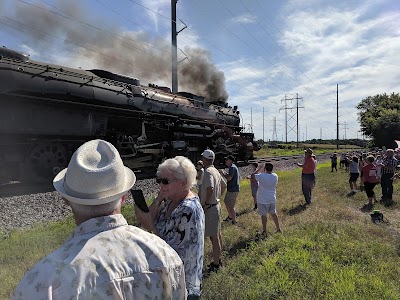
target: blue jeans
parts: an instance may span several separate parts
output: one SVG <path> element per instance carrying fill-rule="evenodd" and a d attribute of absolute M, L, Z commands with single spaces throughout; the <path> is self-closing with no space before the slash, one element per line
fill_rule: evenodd
<path fill-rule="evenodd" d="M 307 204 L 311 204 L 311 200 L 312 190 L 315 184 L 315 174 L 313 173 L 311 174 L 302 174 L 302 190 L 305 200 Z"/>

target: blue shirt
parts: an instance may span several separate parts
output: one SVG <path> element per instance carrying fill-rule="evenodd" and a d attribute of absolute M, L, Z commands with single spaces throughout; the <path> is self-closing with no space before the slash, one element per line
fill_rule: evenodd
<path fill-rule="evenodd" d="M 200 203 L 197 194 L 195 197 L 186 199 L 180 202 L 178 206 L 173 210 L 169 218 L 165 218 L 171 200 L 167 200 L 161 203 L 155 226 L 161 238 L 176 251 L 182 260 L 184 265 L 185 272 L 186 288 L 189 295 L 201 295 L 202 270 L 203 266 L 205 218 L 203 209 Z"/>
<path fill-rule="evenodd" d="M 238 192 L 240 191 L 239 176 L 239 172 L 237 166 L 234 164 L 232 164 L 229 168 L 229 173 L 228 173 L 231 178 L 232 179 L 227 182 L 227 191 L 230 192 Z"/>

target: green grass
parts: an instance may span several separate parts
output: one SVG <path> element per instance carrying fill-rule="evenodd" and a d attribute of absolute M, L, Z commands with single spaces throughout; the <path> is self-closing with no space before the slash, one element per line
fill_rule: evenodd
<path fill-rule="evenodd" d="M 339 150 L 337 150 L 337 146 L 332 144 L 307 144 L 299 143 L 299 147 L 296 149 L 296 143 L 289 145 L 282 144 L 281 147 L 287 147 L 283 149 L 275 148 L 269 148 L 268 145 L 264 145 L 259 151 L 255 151 L 253 155 L 257 158 L 260 158 L 276 156 L 288 156 L 295 155 L 304 154 L 304 149 L 308 148 L 312 148 L 315 153 L 318 154 L 333 153 L 334 151 L 339 152 L 345 152 L 353 150 L 359 150 L 360 147 L 353 145 L 339 145 Z M 290 145 L 290 149 L 286 148 Z"/>
<path fill-rule="evenodd" d="M 370 220 L 369 212 L 361 209 L 367 201 L 366 194 L 360 192 L 350 198 L 345 196 L 348 191 L 348 174 L 340 170 L 332 174 L 328 163 L 320 163 L 318 167 L 317 184 L 314 193 L 312 206 L 304 209 L 300 183 L 300 169 L 278 172 L 279 178 L 277 207 L 283 233 L 275 235 L 273 222 L 268 218 L 267 230 L 269 234 L 266 239 L 259 239 L 257 232 L 261 230 L 261 221 L 259 216 L 253 209 L 249 180 L 243 180 L 237 206 L 239 226 L 228 225 L 224 223 L 222 227 L 224 268 L 203 279 L 203 299 L 361 299 L 400 299 L 400 221 L 399 204 L 388 207 L 376 203 L 375 208 L 381 209 L 387 219 L 385 223 L 373 224 Z M 6 299 L 25 272 L 39 260 L 61 244 L 74 228 L 72 217 L 64 221 L 13 232 L 0 241 L 0 257 L 1 261 L 0 278 L 0 299 Z M 132 207 L 124 206 L 123 213 L 131 224 L 135 224 Z M 205 257 L 205 265 L 211 261 L 211 244 L 206 238 Z M 400 199 L 398 181 L 395 186 L 395 200 Z M 380 196 L 380 187 L 376 186 L 375 191 Z M 223 218 L 227 212 L 223 207 Z"/>

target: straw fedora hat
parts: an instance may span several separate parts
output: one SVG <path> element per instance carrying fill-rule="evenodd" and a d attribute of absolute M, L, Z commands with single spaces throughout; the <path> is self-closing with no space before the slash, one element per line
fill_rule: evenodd
<path fill-rule="evenodd" d="M 98 139 L 87 142 L 82 145 L 76 150 L 71 159 L 67 168 L 58 173 L 53 181 L 54 188 L 66 199 L 71 202 L 83 205 L 98 205 L 108 203 L 121 198 L 127 191 L 131 189 L 137 179 L 132 170 L 124 166 L 118 151 L 113 145 L 103 140 Z"/>
<path fill-rule="evenodd" d="M 313 154 L 313 150 L 310 148 L 306 148 L 308 149 L 304 150 L 304 152 L 312 155 Z"/>

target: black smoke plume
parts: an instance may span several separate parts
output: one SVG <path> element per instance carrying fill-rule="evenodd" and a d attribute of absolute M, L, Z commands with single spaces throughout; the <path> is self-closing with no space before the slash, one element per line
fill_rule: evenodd
<path fill-rule="evenodd" d="M 84 64 L 94 65 L 99 68 L 138 78 L 143 84 L 154 83 L 161 85 L 169 85 L 171 81 L 171 43 L 165 39 L 151 37 L 143 31 L 137 32 L 130 32 L 122 30 L 117 21 L 113 24 L 107 16 L 92 15 L 90 7 L 84 7 L 81 1 L 77 0 L 64 1 L 60 0 L 53 6 L 46 1 L 36 2 L 31 5 L 23 2 L 13 1 L 14 5 L 12 9 L 1 21 L 8 24 L 8 30 L 15 35 L 15 29 L 24 39 L 25 44 L 39 53 L 42 58 L 51 53 L 68 53 L 72 58 L 67 61 L 70 67 L 78 67 L 86 68 Z M 187 47 L 184 51 L 189 58 L 178 65 L 178 82 L 180 91 L 187 91 L 205 97 L 207 101 L 227 101 L 228 95 L 225 88 L 225 80 L 224 73 L 215 66 L 212 62 L 210 53 L 204 49 Z M 60 63 L 61 58 L 53 58 L 54 63 Z M 7 27 L 0 23 L 2 28 Z M 178 56 L 178 60 L 183 58 Z"/>

